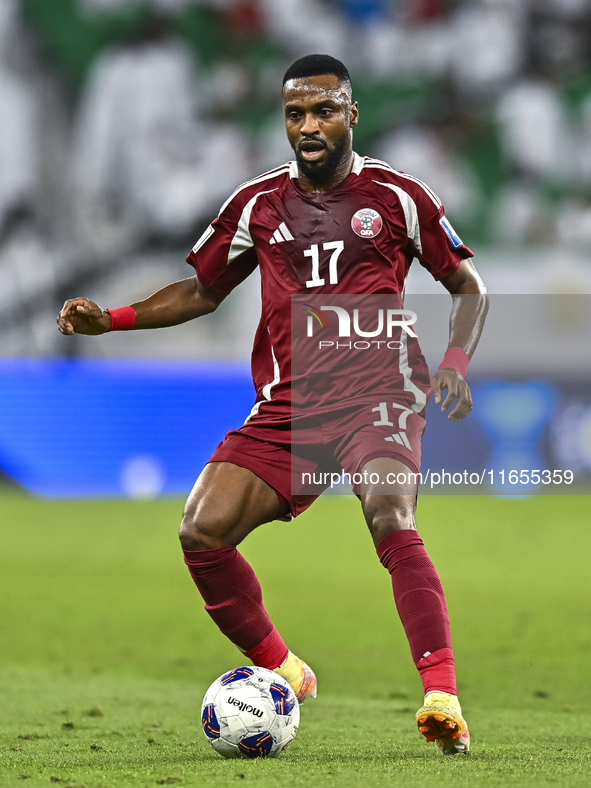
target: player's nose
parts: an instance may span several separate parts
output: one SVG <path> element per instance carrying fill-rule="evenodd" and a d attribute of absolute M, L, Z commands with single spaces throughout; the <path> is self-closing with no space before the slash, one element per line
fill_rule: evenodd
<path fill-rule="evenodd" d="M 302 136 L 310 136 L 315 134 L 319 132 L 319 126 L 316 117 L 313 113 L 305 113 L 302 124 L 300 128 L 300 132 Z"/>

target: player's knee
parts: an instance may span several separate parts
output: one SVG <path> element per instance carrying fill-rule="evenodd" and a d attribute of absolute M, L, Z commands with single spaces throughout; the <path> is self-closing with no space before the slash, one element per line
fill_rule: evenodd
<path fill-rule="evenodd" d="M 186 505 L 179 531 L 179 538 L 183 549 L 197 551 L 214 549 L 228 545 L 227 536 L 232 529 L 233 523 L 228 522 L 228 518 L 217 514 L 208 507 L 200 506 L 200 502 L 196 501 Z"/>
<path fill-rule="evenodd" d="M 415 529 L 415 501 L 414 496 L 397 496 L 393 498 L 381 495 L 365 497 L 363 511 L 369 529 L 376 545 L 385 537 L 397 530 Z"/>

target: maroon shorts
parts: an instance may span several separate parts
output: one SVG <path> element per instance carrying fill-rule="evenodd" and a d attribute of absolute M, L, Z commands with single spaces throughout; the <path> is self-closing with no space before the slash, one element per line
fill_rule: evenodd
<path fill-rule="evenodd" d="M 330 486 L 330 474 L 344 472 L 353 476 L 361 471 L 368 461 L 386 456 L 399 460 L 415 474 L 420 472 L 421 439 L 425 426 L 424 412 L 417 414 L 405 405 L 393 403 L 391 399 L 380 403 L 364 404 L 335 413 L 318 415 L 274 427 L 267 423 L 248 422 L 238 430 L 231 430 L 215 450 L 208 462 L 229 462 L 248 469 L 269 484 L 276 492 L 282 505 L 282 516 L 290 514 L 295 517 L 309 507 L 324 489 Z M 314 485 L 305 485 L 302 480 L 314 479 Z"/>

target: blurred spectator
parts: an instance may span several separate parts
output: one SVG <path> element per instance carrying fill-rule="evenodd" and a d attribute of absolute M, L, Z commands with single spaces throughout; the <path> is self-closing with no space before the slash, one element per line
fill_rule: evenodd
<path fill-rule="evenodd" d="M 363 33 L 366 40 L 360 46 L 358 56 L 363 58 L 363 67 L 369 69 L 370 73 L 380 78 L 428 77 L 437 79 L 443 77 L 449 69 L 450 60 L 455 44 L 452 38 L 448 20 L 445 14 L 426 13 L 426 7 L 417 7 L 408 16 L 404 13 L 392 14 L 389 20 L 384 18 L 381 23 L 367 26 Z M 421 10 L 425 12 L 424 16 L 418 14 Z M 359 74 L 363 74 L 363 69 L 359 68 Z"/>
<path fill-rule="evenodd" d="M 56 283 L 56 268 L 53 251 L 31 223 L 25 219 L 14 227 L 0 250 L 0 314 L 2 318 L 2 354 L 12 355 L 21 354 L 43 354 L 52 352 L 59 341 L 47 328 L 48 321 L 54 321 L 56 312 L 51 299 Z M 21 321 L 23 313 L 27 320 Z"/>
<path fill-rule="evenodd" d="M 260 0 L 260 7 L 264 15 L 269 33 L 289 51 L 293 57 L 299 57 L 312 52 L 329 53 L 338 58 L 348 61 L 356 55 L 348 46 L 346 22 L 336 8 L 319 0 Z"/>
<path fill-rule="evenodd" d="M 112 253 L 156 237 L 173 244 L 183 239 L 246 175 L 246 150 L 239 131 L 233 127 L 201 119 L 209 108 L 202 105 L 192 56 L 183 42 L 169 36 L 164 19 L 155 14 L 136 40 L 126 46 L 105 51 L 95 63 L 79 108 L 74 137 L 74 176 L 78 213 L 87 237 L 101 253 Z"/>
<path fill-rule="evenodd" d="M 445 17 L 447 13 L 447 4 L 441 0 L 406 0 L 404 7 L 404 15 L 407 21 L 411 23 L 423 23 L 427 20 L 432 20 Z"/>
<path fill-rule="evenodd" d="M 12 218 L 22 212 L 31 210 L 37 196 L 39 169 L 37 142 L 37 118 L 35 93 L 30 84 L 10 67 L 8 53 L 11 44 L 17 37 L 18 9 L 15 0 L 4 0 L 0 6 L 0 116 L 2 120 L 0 124 L 0 237 L 9 230 Z"/>
<path fill-rule="evenodd" d="M 495 206 L 491 213 L 490 228 L 490 236 L 495 243 L 516 245 L 532 243 L 541 244 L 553 244 L 556 239 L 555 215 L 532 181 L 511 181 L 499 195 Z"/>
<path fill-rule="evenodd" d="M 584 251 L 591 248 L 591 204 L 586 200 L 571 198 L 563 201 L 559 208 L 556 223 L 557 238 L 560 245 L 565 248 L 570 247 Z"/>
<path fill-rule="evenodd" d="M 445 205 L 448 215 L 466 217 L 478 210 L 482 196 L 473 176 L 446 141 L 444 134 L 433 129 L 428 129 L 407 125 L 385 138 L 378 149 L 378 156 L 396 169 L 407 172 L 423 180 L 439 195 L 444 195 Z"/>
<path fill-rule="evenodd" d="M 584 261 L 591 250 L 591 1 L 585 0 L 0 0 L 0 300 L 1 340 L 6 352 L 51 352 L 44 316 L 32 327 L 10 305 L 21 302 L 26 293 L 44 303 L 45 317 L 57 308 L 57 293 L 100 289 L 100 281 L 109 282 L 109 298 L 128 282 L 130 296 L 163 283 L 156 276 L 184 275 L 183 255 L 237 184 L 294 156 L 286 140 L 278 99 L 281 73 L 297 56 L 325 51 L 343 60 L 350 68 L 362 118 L 355 132 L 355 151 L 378 157 L 425 180 L 440 195 L 453 222 L 480 252 L 484 243 L 544 246 Z M 224 324 L 251 311 L 256 283 L 254 277 L 225 303 Z M 153 337 L 132 336 L 127 353 L 145 340 L 148 354 Z M 219 328 L 211 318 L 211 332 L 197 350 L 202 355 Z M 523 291 L 537 269 L 532 263 L 520 281 Z"/>
<path fill-rule="evenodd" d="M 245 38 L 253 38 L 261 35 L 264 25 L 264 18 L 256 0 L 236 0 L 232 3 L 227 5 L 224 15 L 227 26 L 233 33 Z"/>
<path fill-rule="evenodd" d="M 193 0 L 77 0 L 82 10 L 92 13 L 107 13 L 132 6 L 145 5 L 151 5 L 154 10 L 166 12 L 174 12 L 195 4 Z"/>
<path fill-rule="evenodd" d="M 547 201 L 545 187 L 565 181 L 573 169 L 574 152 L 571 134 L 559 92 L 551 82 L 538 77 L 522 80 L 507 90 L 498 104 L 497 115 L 505 156 L 514 171 L 513 179 L 499 196 L 495 219 L 495 236 L 521 243 L 553 243 L 556 239 L 556 208 Z"/>
<path fill-rule="evenodd" d="M 537 177 L 559 177 L 569 171 L 569 153 L 572 149 L 564 109 L 558 91 L 552 83 L 539 79 L 526 79 L 515 84 L 504 94 L 499 103 L 497 113 L 506 153 L 518 172 Z"/>
<path fill-rule="evenodd" d="M 589 0 L 540 0 L 537 4 L 540 8 L 547 11 L 563 17 L 570 17 L 577 16 L 589 9 Z"/>
<path fill-rule="evenodd" d="M 0 5 L 0 330 L 2 353 L 8 355 L 52 353 L 57 343 L 42 324 L 50 314 L 55 315 L 52 299 L 56 283 L 56 271 L 51 243 L 41 229 L 44 215 L 40 115 L 41 98 L 38 86 L 34 85 L 35 67 L 29 67 L 22 55 L 29 51 L 20 18 L 18 4 L 12 0 L 4 0 Z"/>
<path fill-rule="evenodd" d="M 344 14 L 346 19 L 350 24 L 367 26 L 381 23 L 386 20 L 389 3 L 384 0 L 336 0 L 336 5 Z"/>
<path fill-rule="evenodd" d="M 515 76 L 522 64 L 526 0 L 482 0 L 477 3 L 467 3 L 461 6 L 455 17 L 451 37 L 453 41 L 452 74 L 460 91 L 466 94 L 467 99 L 479 104 L 491 94 L 495 94 Z"/>
<path fill-rule="evenodd" d="M 587 190 L 591 192 L 591 94 L 583 102 L 581 109 L 581 120 L 578 132 L 578 136 L 575 142 L 575 150 L 579 152 L 578 160 L 577 173 Z"/>
<path fill-rule="evenodd" d="M 523 243 L 580 245 L 586 237 L 585 208 L 581 205 L 577 192 L 584 184 L 586 141 L 580 134 L 574 114 L 567 111 L 564 90 L 564 82 L 581 71 L 585 64 L 585 26 L 572 23 L 579 9 L 571 2 L 559 7 L 551 2 L 543 2 L 533 8 L 529 19 L 523 73 L 504 92 L 497 104 L 496 113 L 506 158 L 513 171 L 513 178 L 499 198 L 496 214 L 497 229 L 501 229 L 513 240 Z M 560 204 L 570 190 L 573 197 Z"/>
<path fill-rule="evenodd" d="M 136 4 L 137 6 L 137 0 L 78 0 L 78 3 L 82 11 L 86 12 L 95 13 L 95 12 L 102 13 L 108 12 Z"/>

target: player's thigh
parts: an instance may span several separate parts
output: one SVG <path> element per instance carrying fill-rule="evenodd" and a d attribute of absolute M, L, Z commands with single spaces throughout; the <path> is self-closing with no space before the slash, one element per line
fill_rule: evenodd
<path fill-rule="evenodd" d="M 363 480 L 358 487 L 358 492 L 366 522 L 376 546 L 385 537 L 397 530 L 415 529 L 415 516 L 419 476 L 400 460 L 392 457 L 378 457 L 370 460 L 364 464 L 361 473 Z"/>
<path fill-rule="evenodd" d="M 355 492 L 361 500 L 366 521 L 376 544 L 384 537 L 397 530 L 415 528 L 414 516 L 421 458 L 421 438 L 425 425 L 425 417 L 414 412 L 406 400 L 401 400 L 388 414 L 388 418 L 377 419 L 371 407 L 361 407 L 348 417 L 348 423 L 343 425 L 343 439 L 337 447 L 337 458 L 345 470 L 351 474 Z M 401 413 L 397 419 L 395 413 Z"/>
<path fill-rule="evenodd" d="M 280 516 L 281 504 L 274 489 L 250 470 L 229 462 L 211 462 L 206 465 L 193 488 L 186 503 L 180 530 L 180 539 L 184 548 L 190 550 L 214 549 L 218 547 L 238 544 L 255 528 Z"/>

